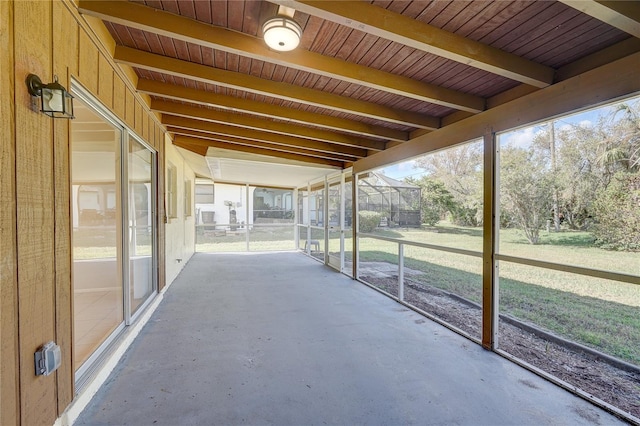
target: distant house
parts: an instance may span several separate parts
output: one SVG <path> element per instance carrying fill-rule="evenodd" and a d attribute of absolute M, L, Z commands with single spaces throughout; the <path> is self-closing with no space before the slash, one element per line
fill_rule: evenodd
<path fill-rule="evenodd" d="M 244 228 L 245 224 L 250 227 L 256 224 L 278 223 L 282 221 L 292 222 L 294 214 L 293 203 L 293 190 L 251 186 L 226 184 L 216 184 L 212 181 L 207 179 L 197 179 L 195 186 L 196 225 L 206 229 L 213 229 Z"/>

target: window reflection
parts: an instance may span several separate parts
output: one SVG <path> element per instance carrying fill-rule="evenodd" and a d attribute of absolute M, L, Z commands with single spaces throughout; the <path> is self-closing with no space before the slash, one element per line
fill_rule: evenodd
<path fill-rule="evenodd" d="M 122 256 L 121 243 L 122 225 L 119 213 L 121 203 L 118 190 L 120 183 L 120 148 L 122 132 L 86 106 L 80 99 L 76 99 L 76 118 L 72 123 L 71 149 L 72 153 L 71 177 L 72 181 L 73 253 L 74 329 L 75 368 L 79 368 L 100 345 L 124 320 L 121 262 Z"/>

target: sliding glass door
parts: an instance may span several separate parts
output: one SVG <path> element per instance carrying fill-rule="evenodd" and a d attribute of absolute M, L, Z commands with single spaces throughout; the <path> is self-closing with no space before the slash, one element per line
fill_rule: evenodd
<path fill-rule="evenodd" d="M 73 105 L 76 118 L 72 123 L 72 136 L 71 140 L 72 162 L 71 174 L 73 199 L 72 214 L 74 316 L 74 348 L 76 369 L 83 365 L 105 340 L 110 335 L 123 324 L 124 316 L 122 269 L 123 248 L 122 239 L 121 156 L 122 130 L 97 113 L 78 98 Z"/>
<path fill-rule="evenodd" d="M 157 289 L 156 269 L 157 260 L 156 227 L 156 153 L 132 133 L 93 98 L 79 87 L 75 87 L 74 112 L 77 118 L 71 122 L 72 252 L 74 343 L 74 362 L 77 380 L 81 380 L 125 327 L 133 322 Z"/>
<path fill-rule="evenodd" d="M 154 153 L 134 137 L 130 136 L 128 143 L 128 215 L 129 233 L 128 237 L 129 247 L 129 282 L 130 314 L 134 315 L 137 311 L 153 292 L 155 288 L 153 250 L 155 238 L 154 233 L 154 213 L 153 208 L 155 204 L 154 193 Z"/>

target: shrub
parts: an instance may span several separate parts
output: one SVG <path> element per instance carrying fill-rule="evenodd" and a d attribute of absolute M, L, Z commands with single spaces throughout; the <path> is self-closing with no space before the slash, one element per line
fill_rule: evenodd
<path fill-rule="evenodd" d="M 422 222 L 430 226 L 435 226 L 440 220 L 442 215 L 440 210 L 438 207 L 424 203 L 422 207 Z"/>
<path fill-rule="evenodd" d="M 372 211 L 359 211 L 359 232 L 371 232 L 375 230 L 379 223 L 382 216 L 380 213 Z"/>
<path fill-rule="evenodd" d="M 480 223 L 478 219 L 478 208 L 467 207 L 460 205 L 456 205 L 450 210 L 452 223 L 459 226 L 473 227 L 477 227 Z"/>

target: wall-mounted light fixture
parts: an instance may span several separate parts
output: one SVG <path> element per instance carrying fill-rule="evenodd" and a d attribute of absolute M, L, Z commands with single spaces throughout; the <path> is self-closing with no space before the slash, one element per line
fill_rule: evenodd
<path fill-rule="evenodd" d="M 41 112 L 54 118 L 64 118 L 71 119 L 75 118 L 73 114 L 73 96 L 67 92 L 64 86 L 58 83 L 58 78 L 54 75 L 54 82 L 47 84 L 43 84 L 40 78 L 32 73 L 27 76 L 26 82 L 29 92 L 32 96 L 41 98 Z"/>
<path fill-rule="evenodd" d="M 278 16 L 267 20 L 263 25 L 263 36 L 266 43 L 271 49 L 278 51 L 290 51 L 294 49 L 299 45 L 302 34 L 302 28 L 293 18 L 295 10 L 281 5 L 278 10 Z"/>

